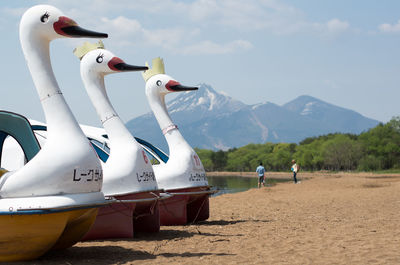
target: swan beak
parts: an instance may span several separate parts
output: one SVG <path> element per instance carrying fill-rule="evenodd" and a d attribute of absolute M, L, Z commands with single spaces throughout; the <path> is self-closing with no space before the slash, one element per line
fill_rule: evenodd
<path fill-rule="evenodd" d="M 198 87 L 194 87 L 184 86 L 182 85 L 178 82 L 174 80 L 170 80 L 166 85 L 167 90 L 174 92 L 190 91 L 194 90 L 198 90 Z"/>
<path fill-rule="evenodd" d="M 53 25 L 54 30 L 59 34 L 63 36 L 69 37 L 73 37 L 77 38 L 81 37 L 92 38 L 107 38 L 109 34 L 103 33 L 101 33 L 89 30 L 82 28 L 73 20 L 67 17 L 63 16 L 61 16 L 58 21 L 56 21 Z"/>
<path fill-rule="evenodd" d="M 113 57 L 108 63 L 109 68 L 115 71 L 144 71 L 148 70 L 148 67 L 146 66 L 138 66 L 126 64 L 123 60 L 117 57 Z"/>

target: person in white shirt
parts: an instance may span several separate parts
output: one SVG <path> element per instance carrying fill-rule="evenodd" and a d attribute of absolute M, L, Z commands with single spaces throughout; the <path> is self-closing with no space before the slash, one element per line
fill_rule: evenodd
<path fill-rule="evenodd" d="M 295 160 L 292 160 L 292 165 L 291 169 L 293 173 L 294 182 L 295 184 L 297 183 L 297 179 L 296 176 L 298 171 L 298 167 Z"/>

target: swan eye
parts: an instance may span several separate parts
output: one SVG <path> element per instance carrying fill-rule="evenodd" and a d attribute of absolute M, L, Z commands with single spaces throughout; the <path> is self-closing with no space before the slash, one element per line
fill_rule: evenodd
<path fill-rule="evenodd" d="M 49 16 L 50 16 L 48 12 L 46 12 L 46 13 L 42 15 L 40 19 L 42 23 L 46 23 L 48 20 Z"/>
<path fill-rule="evenodd" d="M 97 64 L 98 63 L 102 63 L 103 61 L 104 54 L 99 54 L 97 58 L 96 59 Z"/>
<path fill-rule="evenodd" d="M 162 83 L 161 80 L 157 80 L 159 81 L 156 81 L 156 85 L 159 86 L 161 86 Z"/>

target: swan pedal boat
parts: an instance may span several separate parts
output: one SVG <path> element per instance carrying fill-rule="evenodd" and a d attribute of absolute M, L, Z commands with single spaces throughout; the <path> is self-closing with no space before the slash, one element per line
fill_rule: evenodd
<path fill-rule="evenodd" d="M 111 202 L 105 202 L 102 193 L 92 193 L 69 194 L 46 196 L 16 197 L 0 198 L 0 225 L 3 229 L 0 235 L 0 262 L 27 260 L 34 259 L 42 255 L 51 249 L 61 249 L 66 248 L 74 244 L 85 235 L 94 222 L 99 208 Z M 30 161 L 40 150 L 28 120 L 21 115 L 5 111 L 0 111 L 0 154 L 6 158 L 16 158 L 7 151 L 3 149 L 4 145 L 9 146 L 9 136 L 13 137 L 19 144 L 20 151 L 19 155 L 23 154 L 22 160 Z M 1 167 L 0 172 L 0 190 L 5 182 L 7 177 L 11 172 Z"/>
<path fill-rule="evenodd" d="M 163 189 L 174 196 L 160 203 L 160 219 L 161 225 L 180 225 L 205 220 L 209 218 L 209 195 L 216 192 L 209 186 L 204 168 L 200 159 L 194 150 L 186 141 L 169 115 L 165 102 L 165 96 L 170 93 L 198 90 L 197 87 L 184 86 L 174 79 L 165 73 L 164 61 L 159 57 L 152 60 L 152 68 L 143 72 L 142 75 L 145 81 L 145 91 L 148 102 L 164 136 L 168 144 L 169 150 L 169 156 L 165 156 L 161 160 L 159 164 L 153 166 L 154 171 L 159 187 Z"/>
<path fill-rule="evenodd" d="M 107 94 L 105 83 L 105 76 L 111 74 L 147 70 L 147 66 L 138 66 L 125 63 L 121 58 L 117 57 L 110 51 L 104 48 L 104 44 L 100 41 L 94 44 L 87 42 L 75 49 L 74 53 L 80 60 L 80 72 L 84 86 L 102 124 L 103 128 L 108 133 L 110 152 L 106 161 L 101 161 L 104 174 L 103 193 L 107 196 L 111 196 L 117 199 L 117 203 L 101 209 L 93 227 L 85 237 L 85 239 L 92 239 L 126 237 L 133 237 L 135 232 L 158 232 L 160 228 L 158 202 L 161 197 L 151 164 L 145 152 L 126 127 L 115 110 Z"/>
<path fill-rule="evenodd" d="M 23 166 L 14 170 L 6 167 L 1 171 L 0 186 L 0 223 L 2 230 L 0 236 L 0 261 L 14 261 L 34 259 L 50 249 L 62 249 L 71 246 L 80 240 L 93 223 L 99 207 L 107 203 L 101 190 L 102 184 L 102 168 L 94 152 L 75 119 L 64 98 L 55 78 L 50 61 L 50 42 L 56 38 L 75 37 L 104 38 L 108 35 L 80 28 L 77 23 L 63 14 L 59 9 L 49 5 L 37 5 L 26 10 L 20 21 L 19 34 L 22 50 L 42 106 L 49 129 L 48 134 L 49 140 L 45 148 L 41 149 L 26 118 L 15 113 L 1 112 L 0 131 L 1 139 L 0 143 L 1 159 L 14 160 L 14 156 L 8 157 L 3 151 L 4 144 L 7 139 L 18 143 L 23 152 Z M 69 145 L 58 144 L 69 140 Z M 5 166 L 1 162 L 0 167 Z"/>
<path fill-rule="evenodd" d="M 158 204 L 160 219 L 160 225 L 181 225 L 198 221 L 202 221 L 209 218 L 209 196 L 219 191 L 211 188 L 213 187 L 207 185 L 190 187 L 188 187 L 164 190 L 165 189 L 160 190 L 161 197 L 158 200 Z M 107 158 L 109 154 L 109 141 L 107 133 L 104 129 L 85 125 L 80 125 L 85 134 L 91 142 L 99 156 L 102 160 Z M 134 138 L 142 147 L 146 152 L 151 161 L 154 163 L 153 168 L 161 167 L 168 162 L 169 156 L 159 148 L 140 138 L 136 137 Z M 199 173 L 191 176 L 192 181 L 195 183 L 200 180 L 204 179 L 205 173 L 200 175 Z M 143 211 L 136 209 L 136 215 Z M 113 196 L 118 200 L 120 197 Z M 110 205 L 106 207 L 111 207 L 114 205 Z M 158 180 L 156 174 L 156 180 Z M 124 197 L 123 199 L 128 199 Z"/>
<path fill-rule="evenodd" d="M 161 189 L 147 191 L 129 192 L 108 197 L 112 202 L 100 208 L 96 220 L 88 233 L 84 236 L 82 240 L 91 240 L 111 238 L 130 238 L 134 237 L 135 233 L 154 233 L 159 231 L 160 227 L 160 222 L 159 205 L 164 201 L 169 199 L 174 195 L 167 193 Z M 102 128 L 84 125 L 79 125 L 91 143 L 99 158 L 103 166 L 109 158 L 109 140 L 106 131 Z M 35 120 L 30 120 L 31 125 L 34 133 L 41 146 L 45 145 L 47 138 L 47 129 L 46 124 Z M 145 150 L 151 150 L 150 147 L 161 152 L 149 143 L 139 138 L 135 138 Z M 142 178 L 145 181 L 149 181 L 155 175 Z M 15 150 L 16 146 L 10 144 L 9 150 Z M 16 151 L 12 152 L 17 156 Z M 21 156 L 21 151 L 18 155 Z"/>
<path fill-rule="evenodd" d="M 161 189 L 133 192 L 125 194 L 120 193 L 112 196 L 118 201 L 101 209 L 93 227 L 84 240 L 98 238 L 99 236 L 112 238 L 113 237 L 133 237 L 135 233 L 151 233 L 158 232 L 160 228 L 160 212 L 159 205 L 173 196 Z M 110 140 L 105 129 L 85 125 L 81 125 L 82 130 L 91 142 L 103 164 L 105 163 L 110 155 Z M 148 154 L 142 154 L 148 164 L 150 162 L 148 158 L 150 153 L 146 150 L 152 145 L 141 139 L 134 137 L 134 138 Z M 149 181 L 156 181 L 153 173 L 146 176 L 137 176 L 138 180 L 146 182 Z M 118 226 L 114 227 L 115 221 L 113 218 L 119 218 Z"/>
<path fill-rule="evenodd" d="M 159 204 L 173 196 L 161 189 L 149 191 L 138 192 L 116 195 L 118 196 L 107 197 L 108 203 L 102 207 L 100 209 L 96 219 L 90 230 L 81 240 L 90 240 L 110 238 L 129 238 L 133 237 L 135 233 L 153 233 L 159 231 L 160 223 Z M 108 137 L 104 129 L 85 125 L 80 125 L 96 152 L 102 164 L 106 162 L 109 156 Z M 1 161 L 6 167 L 15 170 L 23 166 L 26 162 L 23 151 L 18 143 L 9 138 L 6 138 L 3 147 L 3 151 L 6 155 Z M 39 142 L 40 146 L 45 146 L 47 139 L 47 128 L 46 124 L 35 120 L 29 120 L 33 133 L 33 137 Z M 149 154 L 157 152 L 162 156 L 163 152 L 144 140 L 134 137 Z"/>

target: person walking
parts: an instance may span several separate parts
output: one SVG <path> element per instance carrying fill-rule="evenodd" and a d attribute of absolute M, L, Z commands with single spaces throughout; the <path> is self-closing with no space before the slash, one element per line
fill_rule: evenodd
<path fill-rule="evenodd" d="M 258 188 L 260 188 L 261 184 L 264 188 L 265 187 L 264 183 L 265 179 L 264 177 L 265 169 L 262 164 L 262 163 L 261 161 L 259 165 L 256 170 L 256 171 L 258 175 Z"/>
<path fill-rule="evenodd" d="M 293 175 L 294 183 L 297 184 L 298 182 L 296 176 L 298 171 L 298 167 L 295 160 L 292 160 L 292 165 L 291 169 L 293 173 Z"/>

